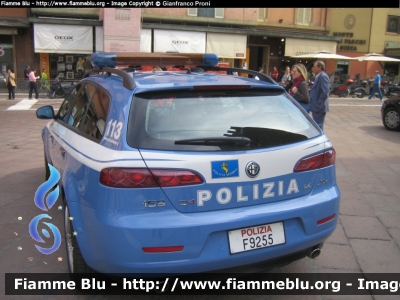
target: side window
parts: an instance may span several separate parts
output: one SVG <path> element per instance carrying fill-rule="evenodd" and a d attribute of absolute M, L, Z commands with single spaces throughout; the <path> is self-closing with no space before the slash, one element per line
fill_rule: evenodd
<path fill-rule="evenodd" d="M 68 124 L 79 129 L 85 116 L 87 109 L 89 105 L 91 90 L 90 85 L 86 84 L 84 88 L 80 90 L 77 96 L 68 121 Z"/>
<path fill-rule="evenodd" d="M 61 105 L 59 110 L 57 118 L 67 123 L 68 123 L 67 117 L 71 106 L 78 92 L 81 87 L 81 84 L 78 84 L 65 99 Z"/>
<path fill-rule="evenodd" d="M 104 134 L 105 127 L 105 123 L 107 118 L 108 110 L 109 110 L 110 98 L 108 94 L 99 87 L 94 94 L 90 102 L 84 121 L 83 128 L 83 132 L 88 135 L 95 139 L 96 141 L 100 142 Z"/>

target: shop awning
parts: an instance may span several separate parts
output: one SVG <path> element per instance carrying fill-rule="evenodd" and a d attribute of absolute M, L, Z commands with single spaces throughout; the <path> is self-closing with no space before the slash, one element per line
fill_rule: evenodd
<path fill-rule="evenodd" d="M 235 58 L 246 59 L 246 50 L 247 36 L 243 35 L 216 33 L 207 33 L 207 42 L 206 53 L 214 53 L 218 55 L 218 57 L 225 58 Z"/>
<path fill-rule="evenodd" d="M 2 16 L 0 19 L 0 27 L 15 28 L 29 28 L 29 20 L 30 19 L 21 17 L 19 18 L 9 18 Z"/>
<path fill-rule="evenodd" d="M 93 31 L 91 26 L 60 25 L 52 24 L 53 25 L 43 24 L 36 24 L 34 26 L 34 45 L 35 53 L 66 53 L 87 54 L 91 54 L 93 51 Z"/>
<path fill-rule="evenodd" d="M 285 56 L 293 56 L 314 53 L 319 52 L 324 50 L 332 53 L 336 53 L 336 48 L 337 42 L 333 41 L 314 40 L 308 39 L 304 39 L 286 38 L 285 49 Z"/>
<path fill-rule="evenodd" d="M 171 30 L 154 30 L 154 52 L 168 52 L 191 53 L 205 53 L 206 46 L 206 32 L 179 31 Z"/>

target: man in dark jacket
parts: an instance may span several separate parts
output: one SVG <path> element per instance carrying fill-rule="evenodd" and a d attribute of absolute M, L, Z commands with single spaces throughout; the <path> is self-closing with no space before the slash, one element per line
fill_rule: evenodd
<path fill-rule="evenodd" d="M 24 88 L 24 93 L 29 85 L 30 85 L 29 80 L 29 73 L 31 72 L 30 67 L 31 66 L 27 65 L 24 71 L 25 80 L 26 80 Z"/>

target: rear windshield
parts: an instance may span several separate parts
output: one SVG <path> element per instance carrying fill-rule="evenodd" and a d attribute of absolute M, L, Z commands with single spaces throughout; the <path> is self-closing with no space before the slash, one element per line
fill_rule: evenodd
<path fill-rule="evenodd" d="M 254 90 L 190 91 L 168 91 L 138 94 L 133 98 L 129 119 L 127 135 L 127 141 L 130 146 L 136 148 L 162 150 L 203 151 L 231 151 L 266 148 L 291 144 L 303 141 L 318 136 L 320 132 L 311 121 L 310 117 L 286 94 L 280 91 Z"/>

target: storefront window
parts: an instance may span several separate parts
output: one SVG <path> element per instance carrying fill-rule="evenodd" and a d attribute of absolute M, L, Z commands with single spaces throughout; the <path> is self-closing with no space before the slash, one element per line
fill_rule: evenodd
<path fill-rule="evenodd" d="M 59 75 L 59 78 L 65 80 L 80 80 L 87 70 L 92 68 L 90 60 L 91 59 L 90 55 L 80 54 L 81 55 L 71 54 L 50 54 L 50 78 L 53 79 Z"/>
<path fill-rule="evenodd" d="M 10 67 L 15 71 L 13 64 L 13 48 L 12 44 L 0 44 L 0 79 L 4 79 L 4 75 L 6 74 L 7 67 Z M 4 38 L 0 35 L 0 39 Z"/>

